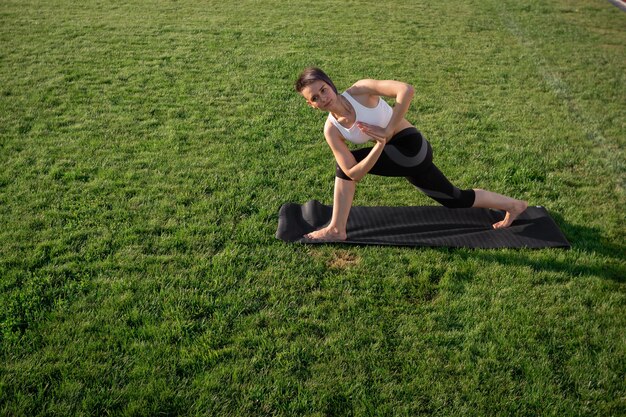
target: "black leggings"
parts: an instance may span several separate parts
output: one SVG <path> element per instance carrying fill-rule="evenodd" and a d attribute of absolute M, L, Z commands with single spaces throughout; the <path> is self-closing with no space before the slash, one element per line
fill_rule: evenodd
<path fill-rule="evenodd" d="M 404 176 L 410 182 L 428 196 L 448 208 L 465 208 L 473 206 L 475 199 L 475 193 L 473 189 L 461 190 L 454 186 L 432 162 L 432 150 L 431 146 L 416 128 L 412 127 L 400 131 L 390 139 L 379 158 L 369 173 L 376 175 L 395 177 Z M 358 163 L 368 155 L 372 148 L 361 148 L 351 152 Z M 351 180 L 341 169 L 337 163 L 336 170 L 336 177 L 347 180 Z"/>

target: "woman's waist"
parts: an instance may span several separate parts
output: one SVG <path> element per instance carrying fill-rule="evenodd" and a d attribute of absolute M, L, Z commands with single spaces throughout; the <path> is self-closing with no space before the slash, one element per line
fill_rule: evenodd
<path fill-rule="evenodd" d="M 404 131 L 411 130 L 411 128 L 414 132 L 418 130 L 408 121 L 409 120 L 403 119 L 396 127 L 394 132 L 392 136 L 392 138 L 397 136 L 400 135 L 404 135 L 408 134 L 408 133 Z"/>
<path fill-rule="evenodd" d="M 407 121 L 405 120 L 406 123 L 401 123 L 396 129 L 393 135 L 387 143 L 391 143 L 392 142 L 408 136 L 416 136 L 419 138 L 423 138 L 422 133 L 415 127 Z"/>

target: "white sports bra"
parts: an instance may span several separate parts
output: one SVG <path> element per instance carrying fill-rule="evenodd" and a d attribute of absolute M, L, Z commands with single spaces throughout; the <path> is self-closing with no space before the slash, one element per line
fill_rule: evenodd
<path fill-rule="evenodd" d="M 372 138 L 361 131 L 357 126 L 357 121 L 383 127 L 387 127 L 391 119 L 393 110 L 389 104 L 384 99 L 380 98 L 377 106 L 373 108 L 366 107 L 358 102 L 346 91 L 342 94 L 352 105 L 356 114 L 355 122 L 349 129 L 341 125 L 330 112 L 328 118 L 339 131 L 344 138 L 349 141 L 356 144 L 364 144 Z"/>

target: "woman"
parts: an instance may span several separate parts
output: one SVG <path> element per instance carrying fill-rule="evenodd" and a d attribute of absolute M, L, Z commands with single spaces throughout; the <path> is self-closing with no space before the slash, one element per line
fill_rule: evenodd
<path fill-rule="evenodd" d="M 404 118 L 414 94 L 413 86 L 398 81 L 365 79 L 358 81 L 340 96 L 330 78 L 320 69 L 312 67 L 302 72 L 294 87 L 306 100 L 310 107 L 329 112 L 324 128 L 324 135 L 336 159 L 336 174 L 332 217 L 330 223 L 325 227 L 306 235 L 308 239 L 331 240 L 345 240 L 347 222 L 354 195 L 356 183 L 368 173 L 386 176 L 403 176 L 427 195 L 447 207 L 452 208 L 477 207 L 504 210 L 506 214 L 503 220 L 493 225 L 495 229 L 508 227 L 527 207 L 527 202 L 480 189 L 461 190 L 451 184 L 432 162 L 432 150 L 430 145 L 413 125 Z M 375 146 L 350 151 L 345 140 L 358 144 L 374 141 Z M 392 109 L 380 96 L 395 98 L 395 105 Z"/>

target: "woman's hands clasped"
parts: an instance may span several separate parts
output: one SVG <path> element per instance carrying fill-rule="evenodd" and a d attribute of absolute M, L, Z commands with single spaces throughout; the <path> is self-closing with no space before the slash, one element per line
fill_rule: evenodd
<path fill-rule="evenodd" d="M 384 145 L 386 144 L 391 135 L 387 130 L 388 129 L 378 126 L 369 124 L 362 122 L 357 122 L 357 127 L 363 132 L 371 137 L 373 141 Z"/>

